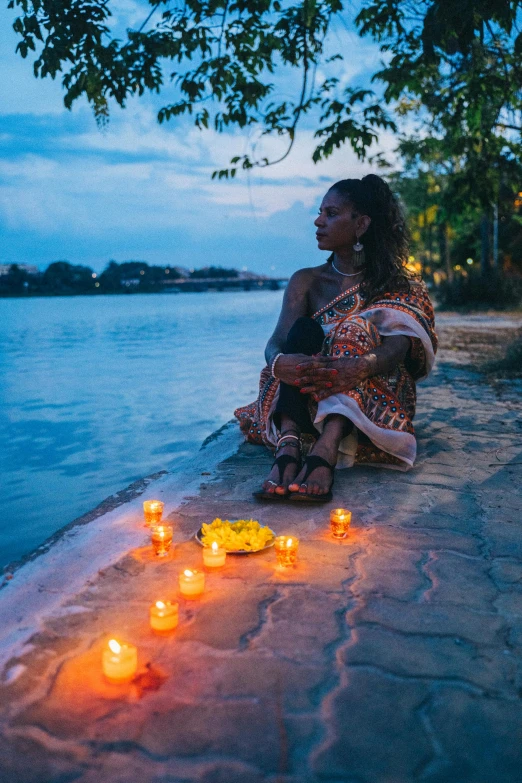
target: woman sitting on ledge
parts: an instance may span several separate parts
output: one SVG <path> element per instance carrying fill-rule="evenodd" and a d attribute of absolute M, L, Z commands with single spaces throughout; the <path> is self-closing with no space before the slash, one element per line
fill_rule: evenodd
<path fill-rule="evenodd" d="M 360 179 L 345 179 L 332 186 L 323 199 L 316 222 L 318 249 L 332 251 L 327 262 L 317 267 L 301 269 L 292 276 L 287 287 L 279 320 L 265 351 L 267 366 L 262 373 L 258 401 L 234 412 L 248 441 L 275 448 L 276 460 L 260 491 L 253 494 L 259 499 L 324 502 L 332 499 L 334 467 L 351 467 L 355 462 L 405 470 L 413 465 L 417 451 L 412 421 L 415 411 L 416 381 L 426 377 L 433 364 L 436 345 L 433 310 L 425 285 L 409 276 L 405 267 L 408 257 L 407 230 L 401 208 L 386 182 L 374 174 Z"/>

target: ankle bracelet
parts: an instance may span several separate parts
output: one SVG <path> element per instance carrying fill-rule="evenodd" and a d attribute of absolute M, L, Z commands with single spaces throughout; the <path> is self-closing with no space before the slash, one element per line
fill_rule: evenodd
<path fill-rule="evenodd" d="M 277 442 L 276 449 L 277 450 L 282 447 L 289 444 L 286 443 L 287 440 L 296 440 L 297 442 L 296 446 L 300 449 L 300 439 L 298 436 L 294 435 L 282 435 Z"/>

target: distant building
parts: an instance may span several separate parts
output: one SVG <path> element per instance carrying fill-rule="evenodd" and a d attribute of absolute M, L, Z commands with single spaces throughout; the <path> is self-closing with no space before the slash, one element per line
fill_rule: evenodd
<path fill-rule="evenodd" d="M 39 274 L 39 270 L 36 266 L 22 263 L 17 263 L 19 264 L 15 264 L 18 268 L 24 271 L 28 274 L 34 275 Z M 0 276 L 8 275 L 11 268 L 14 264 L 0 264 Z"/>

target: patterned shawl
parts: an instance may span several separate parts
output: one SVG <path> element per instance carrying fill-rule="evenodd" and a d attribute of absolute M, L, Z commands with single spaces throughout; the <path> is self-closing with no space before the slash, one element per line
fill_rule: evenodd
<path fill-rule="evenodd" d="M 311 398 L 309 403 L 312 419 L 319 430 L 323 419 L 330 413 L 342 413 L 356 425 L 354 433 L 342 441 L 337 467 L 348 467 L 355 463 L 376 465 L 405 470 L 412 466 L 416 455 L 416 445 L 413 424 L 416 402 L 416 382 L 426 377 L 432 368 L 437 347 L 433 309 L 425 284 L 419 281 L 411 281 L 409 292 L 387 292 L 367 305 L 358 285 L 345 291 L 312 316 L 322 326 L 325 333 L 323 353 L 333 356 L 358 357 L 378 346 L 383 336 L 404 335 L 410 337 L 410 347 L 404 361 L 388 376 L 380 375 L 366 380 L 361 385 L 342 394 L 333 395 L 317 405 Z M 259 395 L 256 401 L 235 411 L 241 429 L 249 442 L 275 447 L 278 435 L 272 420 L 272 413 L 278 397 L 279 381 L 271 375 L 269 367 L 265 367 L 261 374 Z"/>

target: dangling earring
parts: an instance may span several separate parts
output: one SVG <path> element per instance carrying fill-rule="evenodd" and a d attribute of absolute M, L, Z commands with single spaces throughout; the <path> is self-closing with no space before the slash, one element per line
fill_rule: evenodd
<path fill-rule="evenodd" d="M 358 237 L 356 242 L 353 246 L 354 253 L 353 258 L 353 264 L 355 268 L 360 268 L 364 266 L 365 262 L 365 253 L 363 244 L 360 241 Z"/>

